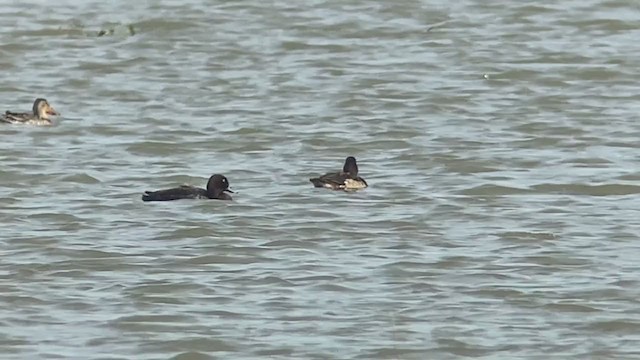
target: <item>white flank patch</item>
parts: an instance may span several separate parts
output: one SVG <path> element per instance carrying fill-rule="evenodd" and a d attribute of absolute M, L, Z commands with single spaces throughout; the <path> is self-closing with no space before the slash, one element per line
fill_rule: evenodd
<path fill-rule="evenodd" d="M 367 187 L 364 182 L 352 179 L 346 179 L 344 182 L 344 188 L 347 189 L 362 189 Z"/>

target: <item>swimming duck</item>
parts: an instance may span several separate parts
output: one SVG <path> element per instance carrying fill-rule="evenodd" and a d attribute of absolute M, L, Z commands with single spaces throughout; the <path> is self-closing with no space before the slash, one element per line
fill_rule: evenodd
<path fill-rule="evenodd" d="M 142 196 L 142 201 L 166 201 L 184 199 L 209 199 L 232 200 L 232 197 L 224 192 L 234 193 L 229 188 L 229 183 L 226 177 L 218 174 L 214 174 L 209 178 L 206 189 L 185 185 L 179 187 L 156 191 L 146 191 Z"/>
<path fill-rule="evenodd" d="M 323 187 L 335 190 L 340 190 L 351 191 L 365 188 L 369 186 L 364 179 L 358 176 L 358 168 L 355 157 L 350 156 L 346 158 L 342 172 L 328 173 L 316 178 L 311 178 L 310 180 L 315 187 Z"/>
<path fill-rule="evenodd" d="M 52 125 L 52 121 L 49 119 L 49 115 L 60 115 L 54 108 L 50 106 L 46 99 L 39 98 L 34 101 L 32 113 L 19 113 L 8 111 L 3 115 L 0 115 L 0 122 L 16 124 L 43 125 Z"/>

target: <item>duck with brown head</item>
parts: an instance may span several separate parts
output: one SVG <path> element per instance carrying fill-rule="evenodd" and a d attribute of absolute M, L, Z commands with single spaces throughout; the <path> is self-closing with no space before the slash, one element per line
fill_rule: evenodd
<path fill-rule="evenodd" d="M 315 178 L 311 178 L 310 180 L 315 187 L 322 187 L 334 190 L 339 190 L 352 191 L 362 189 L 368 187 L 368 185 L 364 179 L 358 176 L 359 171 L 355 157 L 351 156 L 346 158 L 342 171 L 329 173 Z"/>
<path fill-rule="evenodd" d="M 142 201 L 167 201 L 183 199 L 209 199 L 232 200 L 232 197 L 225 192 L 234 193 L 229 188 L 229 183 L 226 177 L 218 174 L 214 174 L 209 178 L 206 189 L 185 185 L 179 187 L 155 191 L 146 191 L 142 196 Z"/>
<path fill-rule="evenodd" d="M 14 112 L 10 111 L 6 111 L 5 114 L 0 116 L 0 122 L 16 124 L 23 124 L 43 126 L 53 125 L 50 116 L 59 115 L 59 113 L 50 105 L 46 99 L 38 98 L 34 102 L 31 114 L 27 112 L 23 113 Z"/>

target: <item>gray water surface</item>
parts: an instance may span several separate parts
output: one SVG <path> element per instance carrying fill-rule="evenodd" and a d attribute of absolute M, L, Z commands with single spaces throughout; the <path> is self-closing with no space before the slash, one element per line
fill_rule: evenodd
<path fill-rule="evenodd" d="M 28 111 L 36 97 L 45 97 L 62 115 L 53 128 L 0 125 L 0 353 L 3 359 L 536 359 L 640 359 L 640 196 L 639 148 L 640 13 L 636 3 L 618 0 L 568 1 L 254 1 L 30 1 L 0 2 L 0 110 Z M 236 192 L 233 202 L 212 201 L 140 202 L 141 192 L 189 183 L 202 187 L 213 172 L 225 174 Z M 340 168 L 346 155 L 356 156 L 369 189 L 351 194 L 314 189 L 307 178 Z M 111 28 L 115 34 L 97 37 L 98 30 Z"/>

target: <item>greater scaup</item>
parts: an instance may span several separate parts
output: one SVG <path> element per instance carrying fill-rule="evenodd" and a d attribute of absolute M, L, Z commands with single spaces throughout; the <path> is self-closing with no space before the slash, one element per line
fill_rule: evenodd
<path fill-rule="evenodd" d="M 315 187 L 322 187 L 337 190 L 344 190 L 349 191 L 361 189 L 368 187 L 368 185 L 364 179 L 358 176 L 358 168 L 355 157 L 350 156 L 346 158 L 342 171 L 338 172 L 328 173 L 319 177 L 309 179 Z"/>
<path fill-rule="evenodd" d="M 41 125 L 52 125 L 52 122 L 49 117 L 51 115 L 59 115 L 59 113 L 50 105 L 46 99 L 39 98 L 34 101 L 32 113 L 20 113 L 8 111 L 0 117 L 0 122 L 16 124 Z"/>
<path fill-rule="evenodd" d="M 206 190 L 201 188 L 185 185 L 179 187 L 156 191 L 146 191 L 142 196 L 142 201 L 166 201 L 184 199 L 209 199 L 232 200 L 232 197 L 224 192 L 234 193 L 229 188 L 229 183 L 226 177 L 218 174 L 214 174 L 209 178 Z"/>

